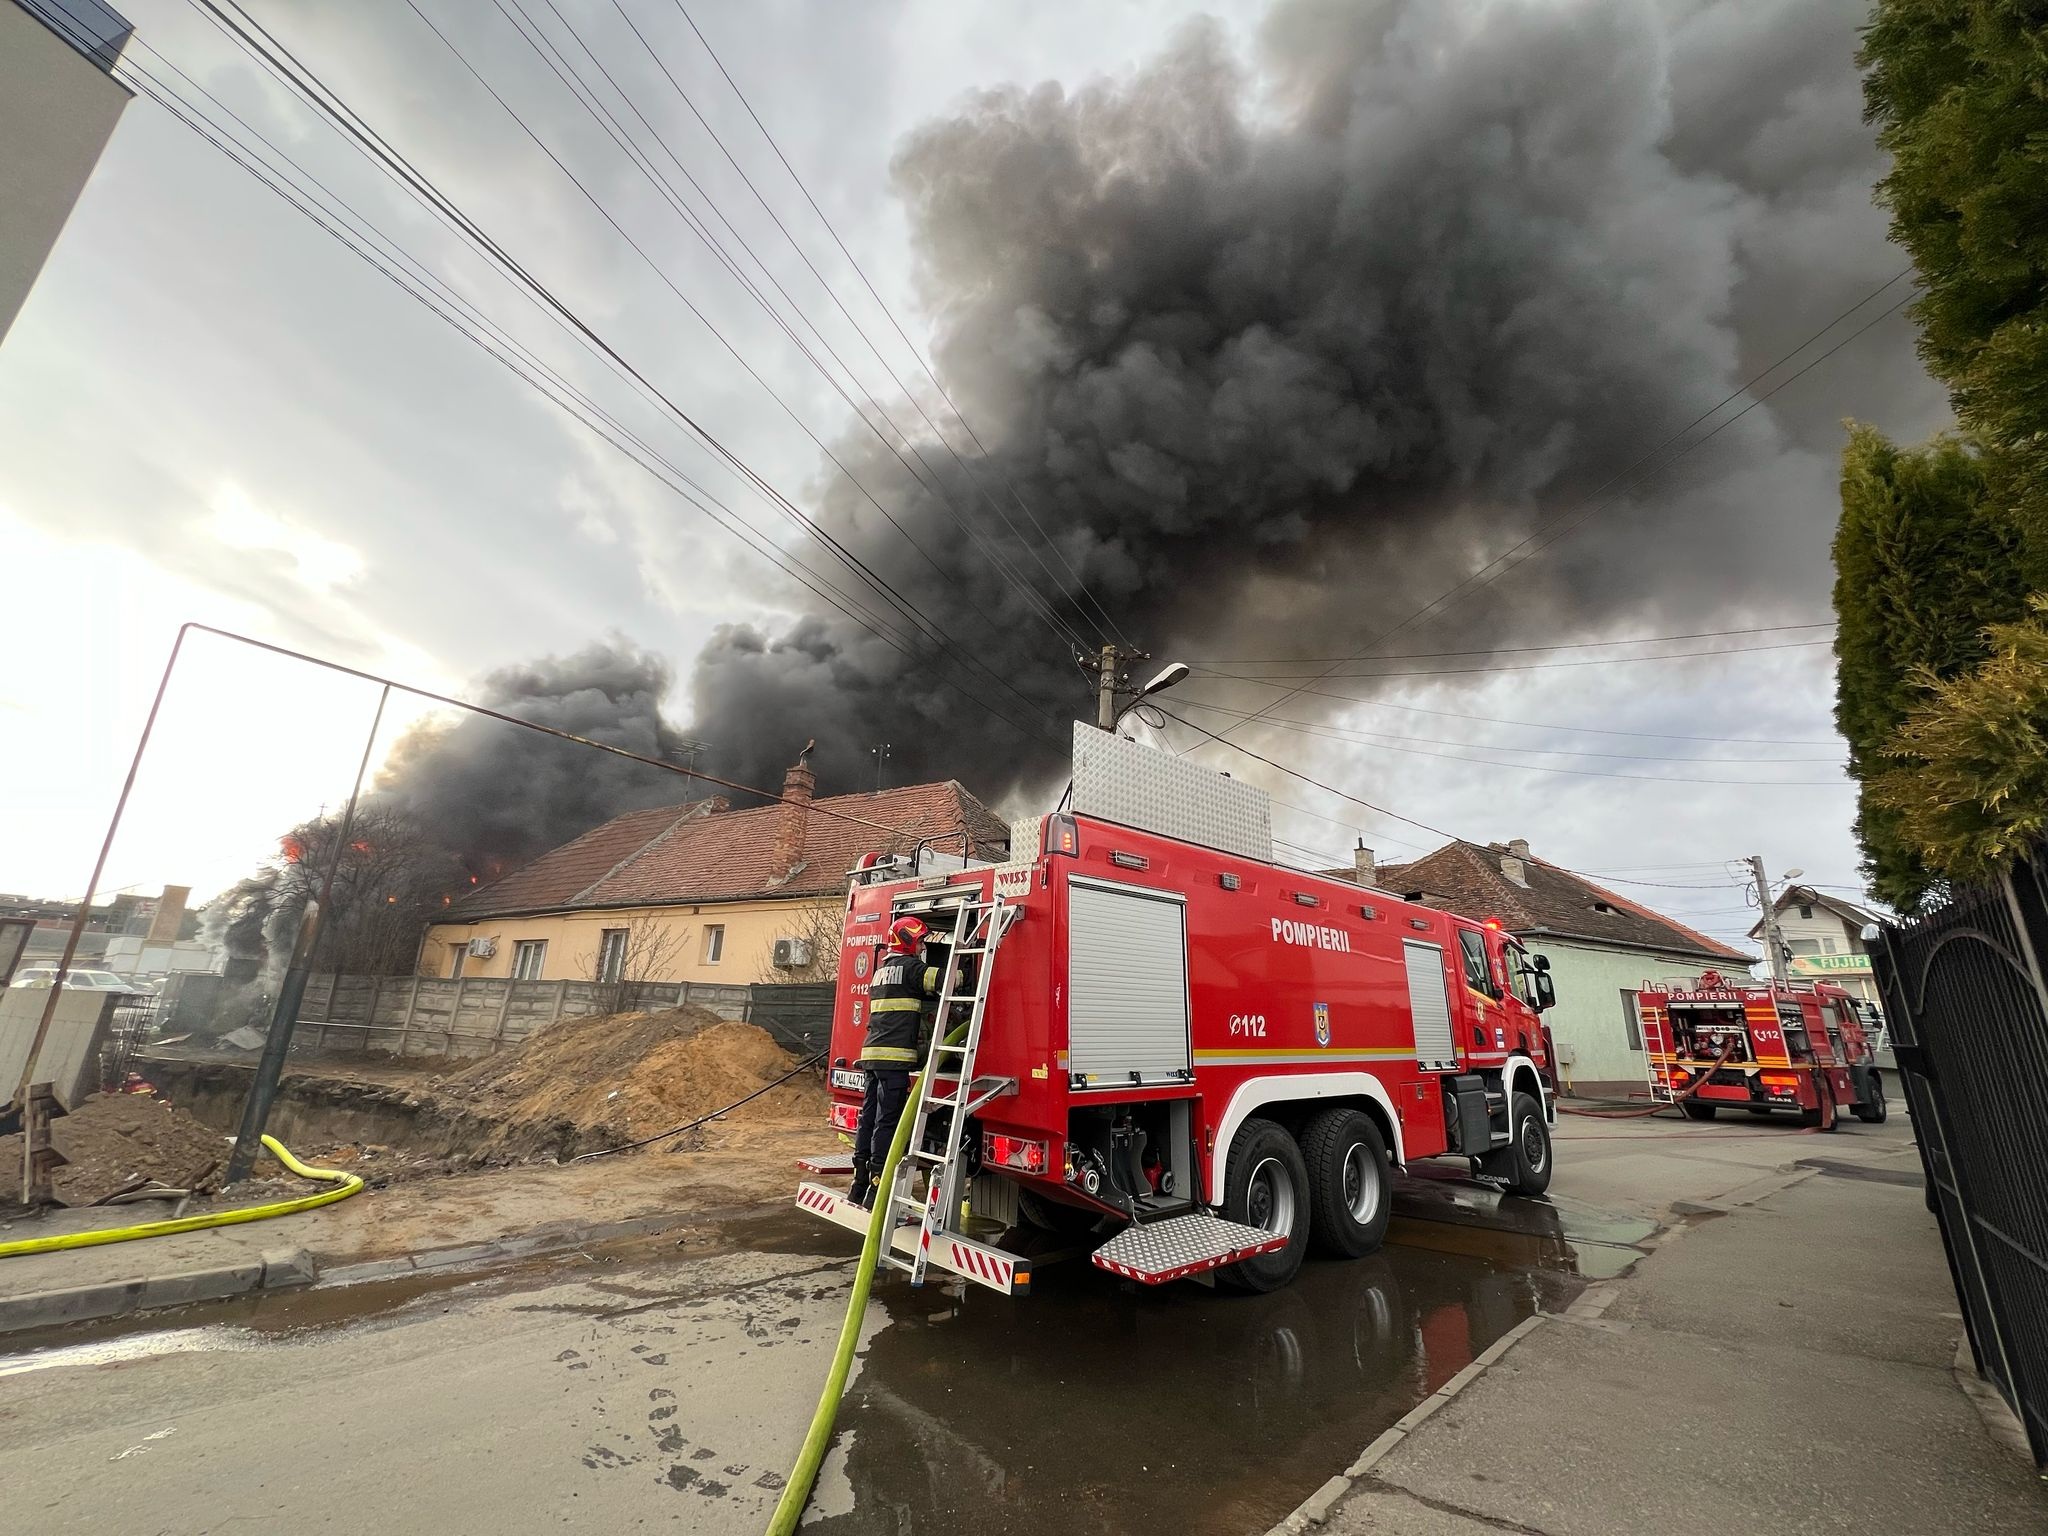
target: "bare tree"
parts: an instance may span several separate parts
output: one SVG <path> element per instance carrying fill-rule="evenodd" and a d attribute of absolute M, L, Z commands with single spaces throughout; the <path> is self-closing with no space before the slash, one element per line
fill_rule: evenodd
<path fill-rule="evenodd" d="M 602 929 L 597 943 L 581 962 L 582 977 L 595 985 L 599 1013 L 610 1014 L 630 1011 L 639 1007 L 650 984 L 680 980 L 676 975 L 688 952 L 694 928 L 656 913 L 643 913 L 627 917 Z"/>
<path fill-rule="evenodd" d="M 777 932 L 764 941 L 756 961 L 756 972 L 766 980 L 788 982 L 822 982 L 836 980 L 843 941 L 845 908 L 843 895 L 837 895 L 804 905 L 779 916 Z M 802 963 L 777 965 L 775 961 L 778 941 L 792 940 Z"/>

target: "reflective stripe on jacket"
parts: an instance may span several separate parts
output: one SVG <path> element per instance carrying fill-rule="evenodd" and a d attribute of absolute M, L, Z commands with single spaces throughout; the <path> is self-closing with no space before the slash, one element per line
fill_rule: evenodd
<path fill-rule="evenodd" d="M 920 1027 L 927 1000 L 937 996 L 941 973 L 915 953 L 889 952 L 876 964 L 869 990 L 869 1019 L 860 1060 L 865 1065 L 912 1068 L 921 1060 L 918 1050 Z"/>

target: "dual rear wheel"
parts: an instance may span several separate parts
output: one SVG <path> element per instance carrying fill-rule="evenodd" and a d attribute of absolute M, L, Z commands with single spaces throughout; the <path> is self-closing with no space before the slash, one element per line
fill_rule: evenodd
<path fill-rule="evenodd" d="M 1358 1258 L 1375 1251 L 1382 1242 L 1392 1210 L 1392 1176 L 1388 1149 L 1378 1127 L 1364 1112 L 1342 1107 L 1319 1112 L 1304 1124 L 1298 1139 L 1275 1121 L 1255 1117 L 1244 1124 L 1233 1143 L 1225 1171 L 1224 1210 L 1228 1219 L 1288 1237 L 1286 1246 L 1219 1270 L 1218 1281 L 1236 1290 L 1267 1293 L 1293 1280 L 1310 1248 L 1335 1257 Z"/>

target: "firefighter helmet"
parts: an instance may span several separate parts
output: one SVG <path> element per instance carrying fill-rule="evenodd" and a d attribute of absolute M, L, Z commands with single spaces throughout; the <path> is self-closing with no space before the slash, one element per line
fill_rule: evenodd
<path fill-rule="evenodd" d="M 892 946 L 900 950 L 914 951 L 922 946 L 929 934 L 928 925 L 921 919 L 913 915 L 905 915 L 892 923 L 889 931 Z"/>

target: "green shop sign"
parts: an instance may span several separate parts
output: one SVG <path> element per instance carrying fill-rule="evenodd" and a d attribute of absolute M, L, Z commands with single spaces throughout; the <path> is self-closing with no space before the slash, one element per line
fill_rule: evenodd
<path fill-rule="evenodd" d="M 1860 954 L 1838 954 L 1834 955 L 1793 956 L 1790 969 L 1797 974 L 1810 974 L 1849 973 L 1864 975 L 1872 974 L 1869 956 Z"/>

